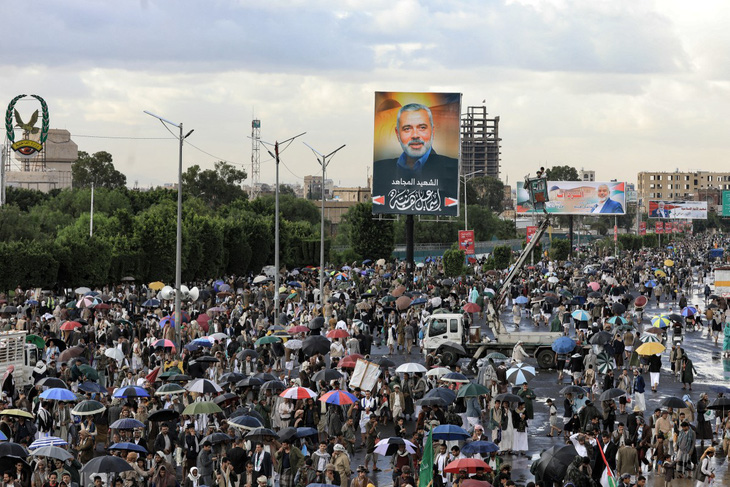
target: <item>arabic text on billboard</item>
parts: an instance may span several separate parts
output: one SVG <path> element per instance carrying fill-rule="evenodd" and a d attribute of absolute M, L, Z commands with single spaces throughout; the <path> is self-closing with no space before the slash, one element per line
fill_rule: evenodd
<path fill-rule="evenodd" d="M 651 200 L 649 203 L 649 218 L 676 219 L 707 219 L 707 201 L 679 201 Z"/>
<path fill-rule="evenodd" d="M 545 206 L 546 211 L 553 214 L 596 215 L 622 215 L 626 213 L 625 182 L 594 182 L 572 181 L 547 181 L 549 200 Z M 524 189 L 523 184 L 517 184 L 517 212 L 522 214 L 535 212 L 531 204 L 528 192 Z"/>
<path fill-rule="evenodd" d="M 373 214 L 399 214 L 457 216 L 459 212 L 458 190 L 459 186 L 459 170 L 461 93 L 427 93 L 375 92 L 373 195 Z"/>

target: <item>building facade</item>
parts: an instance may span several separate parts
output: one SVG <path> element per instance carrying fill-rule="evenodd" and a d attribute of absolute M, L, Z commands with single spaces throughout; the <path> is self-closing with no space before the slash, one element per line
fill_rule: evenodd
<path fill-rule="evenodd" d="M 5 186 L 10 186 L 47 192 L 54 189 L 61 189 L 70 188 L 72 184 L 72 165 L 78 158 L 78 146 L 71 138 L 70 131 L 63 129 L 49 129 L 48 137 L 41 152 L 30 158 L 21 158 L 12 152 L 5 162 Z"/>
<path fill-rule="evenodd" d="M 582 167 L 579 172 L 579 180 L 584 181 L 590 182 L 594 182 L 595 180 L 595 171 L 591 170 L 584 170 Z"/>
<path fill-rule="evenodd" d="M 499 125 L 500 117 L 489 118 L 485 106 L 473 106 L 467 108 L 467 113 L 461 116 L 461 174 L 466 175 L 478 172 L 475 176 L 489 176 L 499 179 L 500 171 L 500 148 Z"/>
<path fill-rule="evenodd" d="M 730 190 L 730 172 L 688 171 L 683 172 L 678 170 L 674 172 L 639 172 L 637 178 L 638 182 L 637 187 L 638 195 L 644 207 L 644 211 L 648 211 L 648 200 L 685 200 L 702 201 L 709 200 L 716 191 Z"/>

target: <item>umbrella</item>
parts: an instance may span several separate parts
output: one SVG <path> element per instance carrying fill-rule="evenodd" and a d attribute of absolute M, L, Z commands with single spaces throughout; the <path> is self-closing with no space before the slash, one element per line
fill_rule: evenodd
<path fill-rule="evenodd" d="M 674 261 L 670 260 L 672 259 L 668 259 L 664 261 L 664 265 L 668 267 L 670 267 L 674 266 Z"/>
<path fill-rule="evenodd" d="M 373 361 L 377 364 L 382 368 L 388 368 L 395 367 L 395 362 L 388 358 L 383 356 L 382 356 Z M 424 371 L 428 370 L 427 369 L 426 370 L 424 366 Z"/>
<path fill-rule="evenodd" d="M 625 325 L 629 323 L 629 321 L 625 318 L 621 316 L 613 316 L 607 321 L 610 323 L 616 325 Z"/>
<path fill-rule="evenodd" d="M 63 439 L 57 437 L 51 436 L 47 437 L 43 437 L 34 441 L 29 445 L 29 449 L 32 450 L 48 446 L 65 446 L 69 444 Z M 22 457 L 28 456 L 27 454 Z"/>
<path fill-rule="evenodd" d="M 600 400 L 603 401 L 611 400 L 627 395 L 627 392 L 619 388 L 611 388 L 603 392 L 599 397 Z"/>
<path fill-rule="evenodd" d="M 643 333 L 646 334 L 663 335 L 665 329 L 663 328 L 647 328 L 649 329 L 645 329 Z"/>
<path fill-rule="evenodd" d="M 469 473 L 476 473 L 477 470 L 480 469 L 486 470 L 490 468 L 487 463 L 482 460 L 474 458 L 462 458 L 454 461 L 450 463 L 445 467 L 444 471 L 448 473 L 458 473 L 463 470 L 465 470 Z"/>
<path fill-rule="evenodd" d="M 174 349 L 176 348 L 175 343 L 168 339 L 161 339 L 156 341 L 152 344 L 153 348 L 167 348 Z"/>
<path fill-rule="evenodd" d="M 572 352 L 576 346 L 576 342 L 571 338 L 566 336 L 562 336 L 557 339 L 553 342 L 551 346 L 552 350 L 559 354 L 566 354 Z"/>
<path fill-rule="evenodd" d="M 513 394 L 508 393 L 504 393 L 496 396 L 495 395 L 495 400 L 498 400 L 502 402 L 515 403 L 522 403 L 525 401 L 520 396 Z"/>
<path fill-rule="evenodd" d="M 119 443 L 115 443 L 109 446 L 107 450 L 112 450 L 131 451 L 146 454 L 149 452 L 142 446 L 138 445 L 134 443 L 126 442 L 121 442 Z"/>
<path fill-rule="evenodd" d="M 576 385 L 570 385 L 561 389 L 560 392 L 562 394 L 575 394 L 579 395 L 581 394 L 585 395 L 589 392 L 584 388 Z"/>
<path fill-rule="evenodd" d="M 60 353 L 57 361 L 61 363 L 64 362 L 68 362 L 72 359 L 82 355 L 85 349 L 85 347 L 78 346 L 74 346 L 65 350 Z"/>
<path fill-rule="evenodd" d="M 488 354 L 484 357 L 488 360 L 491 359 L 497 362 L 498 361 L 503 361 L 508 359 L 509 358 L 505 355 L 499 352 L 492 352 Z"/>
<path fill-rule="evenodd" d="M 5 456 L 13 456 L 21 458 L 26 458 L 29 454 L 27 450 L 20 444 L 12 442 L 6 443 L 0 443 L 0 457 Z"/>
<path fill-rule="evenodd" d="M 220 383 L 229 384 L 234 384 L 243 379 L 247 377 L 244 374 L 236 372 L 229 372 L 224 374 L 218 379 Z"/>
<path fill-rule="evenodd" d="M 113 398 L 119 398 L 142 397 L 150 397 L 148 392 L 144 388 L 137 386 L 129 386 L 117 389 L 113 394 Z"/>
<path fill-rule="evenodd" d="M 200 444 L 204 444 L 207 442 L 213 445 L 229 442 L 234 439 L 228 435 L 224 433 L 219 432 L 215 432 L 203 438 Z"/>
<path fill-rule="evenodd" d="M 475 303 L 468 303 L 463 306 L 463 311 L 467 313 L 477 313 L 481 312 L 481 306 Z"/>
<path fill-rule="evenodd" d="M 67 321 L 60 326 L 60 330 L 65 331 L 69 331 L 74 330 L 77 328 L 82 327 L 82 324 L 78 322 L 74 321 Z"/>
<path fill-rule="evenodd" d="M 646 356 L 651 355 L 655 355 L 660 354 L 666 350 L 665 346 L 660 343 L 653 342 L 649 342 L 641 345 L 635 350 L 637 354 Z"/>
<path fill-rule="evenodd" d="M 263 345 L 275 343 L 283 341 L 282 340 L 282 338 L 278 336 L 274 335 L 267 335 L 256 340 L 255 344 L 254 345 L 258 347 Z"/>
<path fill-rule="evenodd" d="M 322 381 L 329 382 L 333 380 L 339 380 L 343 378 L 341 373 L 333 369 L 323 369 L 315 373 L 312 377 L 312 381 L 316 382 Z"/>
<path fill-rule="evenodd" d="M 471 382 L 459 388 L 457 393 L 457 397 L 477 397 L 483 395 L 489 394 L 489 389 L 481 384 Z"/>
<path fill-rule="evenodd" d="M 50 388 L 57 388 L 68 389 L 67 384 L 61 379 L 54 377 L 44 377 L 37 382 L 37 385 Z"/>
<path fill-rule="evenodd" d="M 613 313 L 617 315 L 620 315 L 626 312 L 626 308 L 623 304 L 616 302 L 617 303 L 613 303 L 612 308 Z"/>
<path fill-rule="evenodd" d="M 48 400 L 65 401 L 76 401 L 77 399 L 76 395 L 68 389 L 60 388 L 50 388 L 40 394 L 40 398 Z"/>
<path fill-rule="evenodd" d="M 107 394 L 108 392 L 106 388 L 95 382 L 91 381 L 86 381 L 78 386 L 79 390 L 89 393 L 94 393 Z"/>
<path fill-rule="evenodd" d="M 296 438 L 298 433 L 297 428 L 291 427 L 287 427 L 285 428 L 284 428 L 278 432 L 278 436 L 280 441 L 291 441 L 291 439 Z"/>
<path fill-rule="evenodd" d="M 517 296 L 519 297 L 515 298 L 514 302 L 521 305 L 523 304 L 527 304 L 529 300 L 527 297 L 523 296 Z"/>
<path fill-rule="evenodd" d="M 499 446 L 494 443 L 490 441 L 474 441 L 465 444 L 461 451 L 465 454 L 486 454 L 499 451 Z"/>
<path fill-rule="evenodd" d="M 335 339 L 346 338 L 350 336 L 349 332 L 345 330 L 341 329 L 333 329 L 335 330 L 331 330 L 326 333 L 326 337 L 330 339 Z"/>
<path fill-rule="evenodd" d="M 299 399 L 316 398 L 317 394 L 309 388 L 301 387 L 290 387 L 279 394 L 280 397 L 297 400 Z"/>
<path fill-rule="evenodd" d="M 131 418 L 121 418 L 114 422 L 109 426 L 110 429 L 131 430 L 138 428 L 144 428 L 144 423 L 135 419 Z"/>
<path fill-rule="evenodd" d="M 314 318 L 308 323 L 308 327 L 310 330 L 319 329 L 323 328 L 324 324 L 324 318 L 321 316 L 319 316 Z"/>
<path fill-rule="evenodd" d="M 638 308 L 642 308 L 646 305 L 648 301 L 646 296 L 639 296 L 635 299 L 634 304 L 634 306 Z"/>
<path fill-rule="evenodd" d="M 256 377 L 247 377 L 238 382 L 235 386 L 236 388 L 253 387 L 260 386 L 264 383 L 263 379 L 260 379 Z"/>
<path fill-rule="evenodd" d="M 534 367 L 520 363 L 513 367 L 507 370 L 507 379 L 512 383 L 518 385 L 528 382 L 535 377 L 536 373 Z"/>
<path fill-rule="evenodd" d="M 93 400 L 86 400 L 79 403 L 72 409 L 71 414 L 78 416 L 84 416 L 97 414 L 103 412 L 106 408 L 103 404 L 97 401 Z"/>
<path fill-rule="evenodd" d="M 272 430 L 268 428 L 257 428 L 252 430 L 247 434 L 245 436 L 246 439 L 254 441 L 262 441 L 269 437 L 274 438 L 278 438 L 278 435 Z"/>
<path fill-rule="evenodd" d="M 681 316 L 688 317 L 693 316 L 697 313 L 697 309 L 693 306 L 688 306 L 684 308 L 683 308 L 681 312 Z"/>
<path fill-rule="evenodd" d="M 579 309 L 572 312 L 571 315 L 575 320 L 580 321 L 589 321 L 591 318 L 590 314 L 586 311 L 582 309 Z"/>
<path fill-rule="evenodd" d="M 307 327 L 302 325 L 298 325 L 292 327 L 287 330 L 288 333 L 293 335 L 296 334 L 303 333 L 307 333 L 311 330 Z"/>
<path fill-rule="evenodd" d="M 405 363 L 396 368 L 395 373 L 423 373 L 429 371 L 422 364 L 410 362 L 409 363 Z"/>
<path fill-rule="evenodd" d="M 659 342 L 661 341 L 659 337 L 655 334 L 649 333 L 645 333 L 640 336 L 639 340 L 643 343 L 654 342 Z"/>
<path fill-rule="evenodd" d="M 612 337 L 610 333 L 603 331 L 601 331 L 591 336 L 589 342 L 594 345 L 599 345 L 603 346 L 612 341 Z"/>
<path fill-rule="evenodd" d="M 726 397 L 717 397 L 707 408 L 711 410 L 724 411 L 722 412 L 730 411 L 730 398 Z"/>
<path fill-rule="evenodd" d="M 430 370 L 426 373 L 426 376 L 430 377 L 434 377 L 434 376 L 438 378 L 442 376 L 451 372 L 451 370 L 447 368 L 443 367 L 437 367 Z"/>
<path fill-rule="evenodd" d="M 684 400 L 678 397 L 674 396 L 670 396 L 663 399 L 660 403 L 662 407 L 670 408 L 686 408 L 687 406 Z"/>
<path fill-rule="evenodd" d="M 232 426 L 237 428 L 251 430 L 263 427 L 263 423 L 256 418 L 252 416 L 244 415 L 240 415 L 232 418 L 228 420 L 228 424 Z"/>
<path fill-rule="evenodd" d="M 55 446 L 47 446 L 36 449 L 30 456 L 37 457 L 46 457 L 60 460 L 63 462 L 70 460 L 74 458 L 68 451 L 62 448 Z"/>
<path fill-rule="evenodd" d="M 712 392 L 726 394 L 730 394 L 730 387 L 719 385 L 710 385 L 709 387 Z"/>
<path fill-rule="evenodd" d="M 36 347 L 42 350 L 44 349 L 46 344 L 42 337 L 32 334 L 26 336 L 26 343 L 30 343 L 36 345 Z"/>
<path fill-rule="evenodd" d="M 651 320 L 652 326 L 660 328 L 665 328 L 670 326 L 671 325 L 671 321 L 668 316 L 664 315 L 660 315 L 653 317 Z"/>
<path fill-rule="evenodd" d="M 318 399 L 321 401 L 329 404 L 342 405 L 347 405 L 352 404 L 358 401 L 358 398 L 354 395 L 348 392 L 340 390 L 334 390 L 329 392 L 328 392 Z"/>
<path fill-rule="evenodd" d="M 416 404 L 422 406 L 433 406 L 446 407 L 449 403 L 440 397 L 432 396 L 434 397 L 425 397 L 421 399 L 416 401 Z"/>
<path fill-rule="evenodd" d="M 470 382 L 469 378 L 462 374 L 455 372 L 451 372 L 446 374 L 441 377 L 441 380 L 448 382 L 462 383 L 466 383 Z"/>
<path fill-rule="evenodd" d="M 172 395 L 177 394 L 184 393 L 185 389 L 178 384 L 174 383 L 167 383 L 158 388 L 155 393 L 155 396 L 162 396 L 170 394 Z"/>
<path fill-rule="evenodd" d="M 285 348 L 292 350 L 299 350 L 302 348 L 302 344 L 303 344 L 302 340 L 294 339 L 290 339 L 284 344 Z"/>
<path fill-rule="evenodd" d="M 538 461 L 533 463 L 531 470 L 536 479 L 540 479 L 549 484 L 556 481 L 560 482 L 564 479 L 569 465 L 577 455 L 574 445 L 569 445 L 562 445 L 554 446 L 542 452 Z"/>
<path fill-rule="evenodd" d="M 296 437 L 299 438 L 303 438 L 311 436 L 316 435 L 318 434 L 318 430 L 316 428 L 308 427 L 298 427 L 296 432 Z"/>
<path fill-rule="evenodd" d="M 173 421 L 177 420 L 180 416 L 179 412 L 174 410 L 168 409 L 160 409 L 149 415 L 148 420 L 151 422 L 160 422 Z"/>
<path fill-rule="evenodd" d="M 23 418 L 30 419 L 34 419 L 34 415 L 27 411 L 19 409 L 8 409 L 0 411 L 0 415 L 5 416 Z"/>
<path fill-rule="evenodd" d="M 318 354 L 326 354 L 329 352 L 331 344 L 329 340 L 325 336 L 319 335 L 308 336 L 302 343 L 302 347 L 301 350 L 305 355 L 310 356 Z"/>
<path fill-rule="evenodd" d="M 400 445 L 405 445 L 406 451 L 411 454 L 416 454 L 416 446 L 411 442 L 399 437 L 390 437 L 378 441 L 375 446 L 375 452 L 383 456 L 391 456 L 395 454 Z"/>
<path fill-rule="evenodd" d="M 261 391 L 271 390 L 272 392 L 277 394 L 285 390 L 287 387 L 285 383 L 281 381 L 277 380 L 271 380 L 262 384 Z"/>
<path fill-rule="evenodd" d="M 195 392 L 201 394 L 214 393 L 218 393 L 222 392 L 222 388 L 217 384 L 207 379 L 198 379 L 190 383 L 185 386 L 186 389 L 191 392 Z"/>
<path fill-rule="evenodd" d="M 183 411 L 183 415 L 191 415 L 206 414 L 223 413 L 222 409 L 216 404 L 210 401 L 199 401 L 189 404 Z"/>
<path fill-rule="evenodd" d="M 616 367 L 615 361 L 612 355 L 604 351 L 597 355 L 597 368 L 599 372 L 605 374 L 610 370 L 614 370 Z"/>
<path fill-rule="evenodd" d="M 456 393 L 450 389 L 441 387 L 429 390 L 424 396 L 424 400 L 426 398 L 436 397 L 444 400 L 448 404 L 452 404 L 456 399 Z"/>
<path fill-rule="evenodd" d="M 458 426 L 449 424 L 445 424 L 437 426 L 433 430 L 433 440 L 445 440 L 449 441 L 454 440 L 463 440 L 469 437 L 469 433 L 462 428 Z"/>
<path fill-rule="evenodd" d="M 120 457 L 111 455 L 106 455 L 94 458 L 88 462 L 81 468 L 81 472 L 89 474 L 98 473 L 121 473 L 121 472 L 133 470 L 132 466 L 125 460 Z"/>

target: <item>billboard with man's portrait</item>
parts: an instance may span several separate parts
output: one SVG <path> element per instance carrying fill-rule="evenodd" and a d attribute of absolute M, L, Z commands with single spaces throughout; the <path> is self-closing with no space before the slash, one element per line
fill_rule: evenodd
<path fill-rule="evenodd" d="M 649 203 L 649 218 L 676 219 L 707 219 L 707 212 L 708 210 L 707 201 L 678 201 L 656 200 L 651 200 Z"/>
<path fill-rule="evenodd" d="M 625 182 L 597 182 L 575 181 L 547 181 L 548 201 L 545 205 L 545 209 L 549 214 L 572 215 L 591 215 L 595 216 L 610 215 L 623 215 L 626 211 Z M 524 183 L 517 183 L 517 214 L 542 213 L 542 210 L 535 210 L 532 206 L 529 193 L 524 187 Z"/>
<path fill-rule="evenodd" d="M 431 93 L 375 92 L 374 145 L 374 160 L 372 190 L 373 214 L 385 214 L 459 216 L 459 173 L 461 93 Z"/>

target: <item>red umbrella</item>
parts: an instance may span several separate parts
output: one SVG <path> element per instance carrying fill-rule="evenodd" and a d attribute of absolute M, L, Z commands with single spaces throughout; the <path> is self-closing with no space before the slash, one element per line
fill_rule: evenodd
<path fill-rule="evenodd" d="M 646 296 L 639 296 L 635 299 L 634 304 L 634 306 L 638 308 L 642 308 L 647 305 L 647 300 Z"/>
<path fill-rule="evenodd" d="M 335 339 L 346 338 L 350 336 L 349 332 L 345 330 L 341 329 L 335 329 L 327 332 L 326 337 L 331 339 Z M 307 328 L 305 327 L 300 327 L 303 328 Z"/>
<path fill-rule="evenodd" d="M 82 326 L 82 324 L 78 322 L 74 321 L 68 321 L 61 325 L 60 330 L 66 331 L 70 331 Z"/>
<path fill-rule="evenodd" d="M 166 339 L 160 339 L 153 343 L 153 348 L 175 348 L 175 344 L 170 340 Z"/>
<path fill-rule="evenodd" d="M 201 314 L 197 316 L 199 317 L 195 318 L 199 325 L 206 323 L 206 325 L 211 318 L 208 314 L 204 313 Z"/>
<path fill-rule="evenodd" d="M 462 470 L 465 470 L 469 473 L 476 473 L 477 469 L 483 469 L 485 470 L 490 467 L 484 461 L 473 458 L 463 458 L 454 461 L 450 463 L 445 467 L 444 471 L 448 473 L 458 473 Z"/>
<path fill-rule="evenodd" d="M 109 304 L 105 303 L 101 303 L 94 306 L 93 307 L 94 310 L 107 310 L 111 309 L 111 306 Z"/>
<path fill-rule="evenodd" d="M 464 312 L 469 313 L 478 313 L 481 311 L 481 307 L 478 304 L 474 303 L 467 303 L 463 308 Z"/>
<path fill-rule="evenodd" d="M 311 330 L 307 327 L 302 325 L 298 325 L 292 327 L 287 330 L 288 333 L 294 335 L 294 334 L 303 333 L 307 333 Z"/>
<path fill-rule="evenodd" d="M 492 487 L 492 484 L 487 481 L 483 481 L 472 479 L 466 479 L 459 483 L 460 487 Z M 490 470 L 486 470 L 487 473 L 491 472 L 491 468 L 488 469 Z"/>
<path fill-rule="evenodd" d="M 600 284 L 597 282 L 590 282 L 589 284 L 588 282 L 588 287 L 594 291 L 598 291 L 600 288 Z"/>

